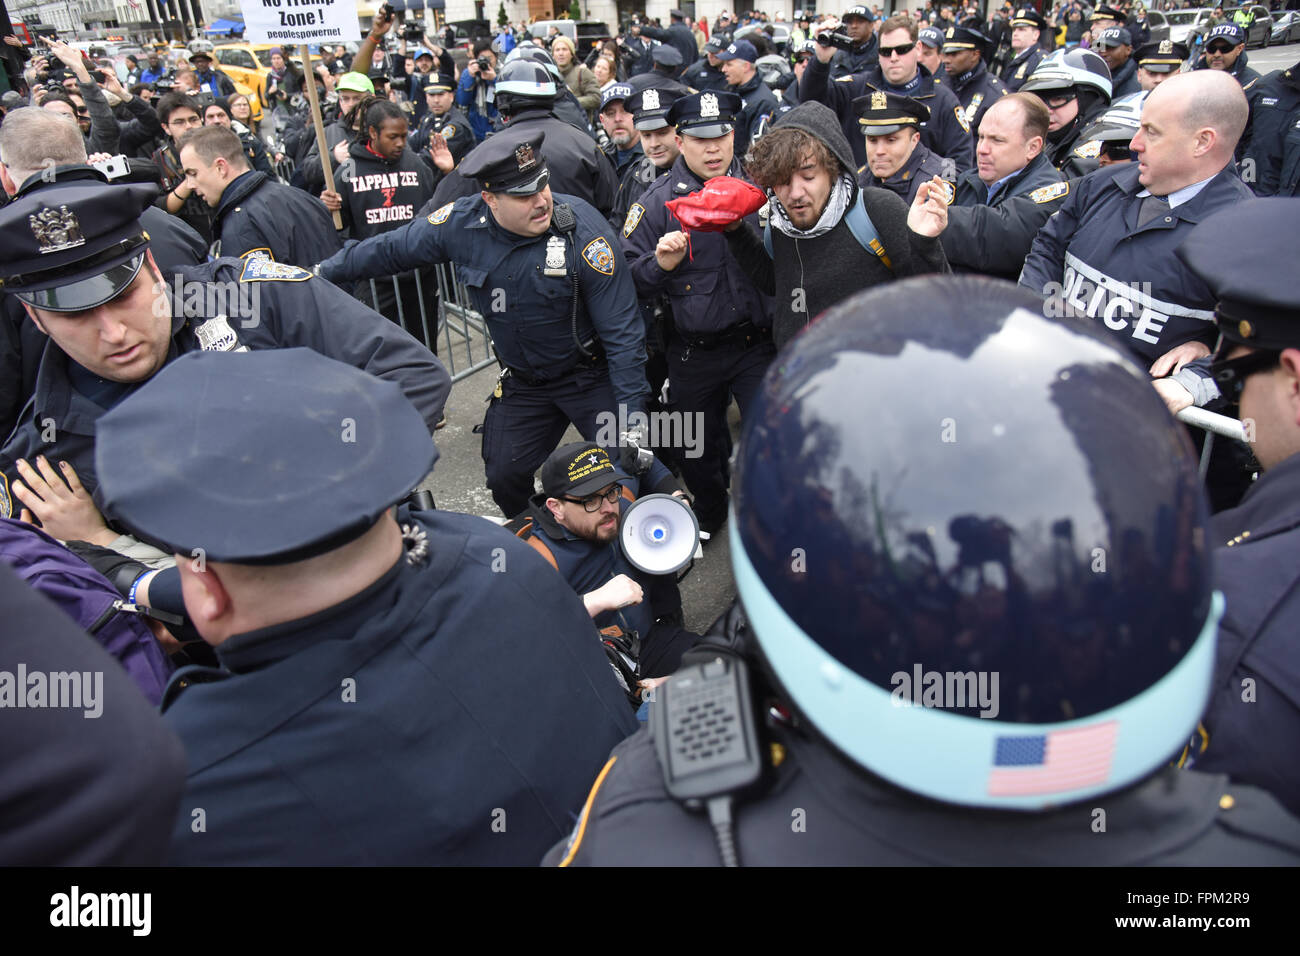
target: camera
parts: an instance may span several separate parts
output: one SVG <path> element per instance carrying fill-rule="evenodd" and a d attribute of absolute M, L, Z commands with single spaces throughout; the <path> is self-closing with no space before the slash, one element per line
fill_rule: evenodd
<path fill-rule="evenodd" d="M 387 21 L 392 22 L 395 17 L 395 9 L 392 4 L 386 2 L 381 7 L 379 12 Z"/>
<path fill-rule="evenodd" d="M 424 37 L 425 33 L 423 25 L 417 22 L 408 22 L 403 24 L 401 37 L 408 42 L 415 41 L 422 41 Z"/>
<path fill-rule="evenodd" d="M 836 32 L 824 32 L 817 35 L 815 39 L 818 44 L 822 46 L 830 46 L 842 50 L 851 50 L 854 42 L 850 37 L 845 34 Z"/>
<path fill-rule="evenodd" d="M 475 61 L 480 72 L 488 71 L 492 69 L 491 61 L 486 56 L 480 56 Z"/>

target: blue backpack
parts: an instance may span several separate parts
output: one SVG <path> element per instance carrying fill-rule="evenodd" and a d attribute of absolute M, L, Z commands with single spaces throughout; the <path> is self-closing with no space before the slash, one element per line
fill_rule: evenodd
<path fill-rule="evenodd" d="M 878 233 L 867 212 L 863 203 L 862 191 L 859 190 L 857 198 L 845 215 L 845 223 L 857 242 L 866 250 L 876 255 L 890 272 L 894 271 L 892 264 L 879 239 Z M 764 227 L 764 247 L 770 259 L 773 255 L 771 235 L 771 225 L 770 220 Z"/>
<path fill-rule="evenodd" d="M 50 536 L 28 524 L 12 519 L 0 519 L 0 560 L 12 568 L 19 578 L 57 605 L 124 667 L 146 698 L 158 706 L 172 670 L 171 664 L 151 631 L 140 616 L 129 609 L 130 605 L 102 575 Z"/>

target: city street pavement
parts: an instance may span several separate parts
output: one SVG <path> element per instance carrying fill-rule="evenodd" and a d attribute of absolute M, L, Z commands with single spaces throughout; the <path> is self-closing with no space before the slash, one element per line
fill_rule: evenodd
<path fill-rule="evenodd" d="M 485 485 L 480 435 L 473 432 L 473 427 L 482 423 L 487 401 L 493 390 L 498 369 L 494 364 L 454 384 L 446 409 L 447 425 L 434 434 L 440 454 L 432 474 L 421 487 L 431 490 L 440 509 L 497 517 L 501 515 Z M 725 529 L 706 544 L 703 558 L 698 560 L 681 585 L 687 629 L 702 633 L 727 607 L 735 593 L 727 555 L 728 539 Z M 571 426 L 563 442 L 580 441 L 582 437 Z M 731 420 L 734 436 L 738 423 L 737 412 L 733 404 Z"/>
<path fill-rule="evenodd" d="M 1284 46 L 1271 46 L 1266 49 L 1253 49 L 1248 51 L 1248 65 L 1264 76 L 1276 70 L 1289 68 L 1300 61 L 1300 43 L 1294 43 Z"/>

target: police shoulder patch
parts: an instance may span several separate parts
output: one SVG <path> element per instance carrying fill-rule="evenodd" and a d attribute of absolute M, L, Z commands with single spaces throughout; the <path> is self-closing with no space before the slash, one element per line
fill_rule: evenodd
<path fill-rule="evenodd" d="M 1045 204 L 1068 194 L 1070 186 L 1069 181 L 1063 181 L 1035 189 L 1029 195 L 1033 202 L 1037 204 Z"/>
<path fill-rule="evenodd" d="M 945 199 L 947 205 L 952 205 L 955 200 L 955 183 L 945 180 L 941 182 L 945 191 Z"/>
<path fill-rule="evenodd" d="M 428 218 L 429 223 L 435 225 L 439 225 L 445 222 L 448 218 L 453 208 L 454 203 L 448 203 L 433 212 Z"/>
<path fill-rule="evenodd" d="M 583 248 L 583 257 L 594 270 L 605 275 L 613 275 L 615 266 L 615 258 L 614 253 L 606 239 L 602 236 L 591 241 Z"/>
<path fill-rule="evenodd" d="M 11 518 L 13 509 L 8 483 L 8 477 L 2 472 L 0 472 L 0 518 Z"/>
<path fill-rule="evenodd" d="M 971 131 L 971 127 L 966 115 L 961 106 L 959 105 L 954 108 L 954 112 L 959 123 L 965 132 L 970 133 Z"/>
<path fill-rule="evenodd" d="M 253 255 L 262 256 L 267 259 L 274 260 L 273 252 L 267 247 L 260 247 L 249 250 L 238 258 L 246 259 Z"/>
<path fill-rule="evenodd" d="M 645 212 L 644 207 L 638 203 L 634 203 L 629 209 L 624 223 L 623 232 L 624 238 L 629 237 L 639 224 Z"/>
<path fill-rule="evenodd" d="M 456 127 L 453 125 L 447 125 L 440 131 L 444 139 L 450 139 L 456 134 Z"/>
<path fill-rule="evenodd" d="M 311 278 L 313 274 L 309 271 L 286 263 L 280 263 L 263 255 L 249 255 L 245 259 L 245 264 L 239 281 L 304 281 Z"/>
<path fill-rule="evenodd" d="M 1094 140 L 1077 147 L 1072 153 L 1080 158 L 1093 159 L 1097 158 L 1100 154 L 1102 143 L 1098 140 Z"/>

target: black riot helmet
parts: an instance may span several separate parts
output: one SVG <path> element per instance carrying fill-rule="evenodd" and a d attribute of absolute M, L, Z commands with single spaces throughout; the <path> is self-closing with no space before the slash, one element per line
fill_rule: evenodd
<path fill-rule="evenodd" d="M 1037 809 L 1113 791 L 1151 774 L 1189 739 L 1207 699 L 1222 597 L 1212 592 L 1205 529 L 1207 514 L 1189 441 L 1151 387 L 1148 375 L 1084 319 L 1047 317 L 1061 309 L 998 279 L 944 276 L 910 279 L 854 296 L 826 313 L 778 355 L 744 424 L 733 473 L 732 560 L 738 591 L 763 661 L 795 710 L 844 756 L 899 787 L 961 805 Z"/>

